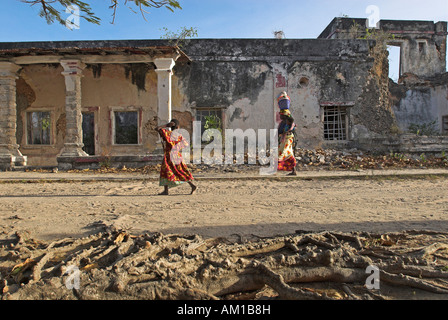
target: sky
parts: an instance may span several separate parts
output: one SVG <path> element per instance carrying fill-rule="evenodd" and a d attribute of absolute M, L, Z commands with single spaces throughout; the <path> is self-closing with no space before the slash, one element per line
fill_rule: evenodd
<path fill-rule="evenodd" d="M 316 38 L 331 21 L 335 17 L 345 16 L 361 18 L 367 18 L 371 15 L 365 11 L 370 4 L 379 8 L 379 18 L 385 19 L 448 21 L 448 0 L 367 0 L 343 0 L 339 1 L 327 0 L 179 0 L 183 9 L 172 12 L 164 8 L 150 9 L 145 21 L 139 12 L 135 13 L 123 5 L 119 8 L 115 23 L 111 25 L 113 12 L 108 8 L 110 0 L 85 0 L 91 4 L 93 11 L 103 20 L 100 26 L 89 23 L 84 20 L 80 21 L 79 29 L 70 30 L 59 24 L 48 25 L 44 19 L 38 16 L 38 7 L 33 7 L 18 0 L 0 0 L 0 42 L 23 41 L 91 40 L 148 39 L 159 39 L 165 34 L 164 27 L 175 33 L 183 27 L 198 29 L 198 38 L 273 38 L 273 31 L 282 30 L 287 38 Z M 70 13 L 63 14 L 68 18 Z"/>
<path fill-rule="evenodd" d="M 182 9 L 172 12 L 164 8 L 150 9 L 145 20 L 139 12 L 135 13 L 124 5 L 125 0 L 121 0 L 122 5 L 119 9 L 114 24 L 112 24 L 112 12 L 109 8 L 110 0 L 85 0 L 90 3 L 95 14 L 101 18 L 101 25 L 95 25 L 81 19 L 78 29 L 71 30 L 57 23 L 49 25 L 38 14 L 38 7 L 33 7 L 19 0 L 0 0 L 0 42 L 45 41 L 88 40 L 153 39 L 159 39 L 166 34 L 163 28 L 176 33 L 183 27 L 197 29 L 198 38 L 273 38 L 273 31 L 283 31 L 286 38 L 316 38 L 334 18 L 344 16 L 360 18 L 369 18 L 372 13 L 366 9 L 372 5 L 378 7 L 379 19 L 415 20 L 448 21 L 448 0 L 342 0 L 338 1 L 330 0 L 179 0 Z M 70 18 L 70 13 L 64 13 L 63 17 Z"/>

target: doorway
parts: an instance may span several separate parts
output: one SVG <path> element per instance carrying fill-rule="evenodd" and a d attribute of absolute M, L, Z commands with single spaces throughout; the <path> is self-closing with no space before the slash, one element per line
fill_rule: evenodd
<path fill-rule="evenodd" d="M 93 112 L 82 112 L 82 122 L 83 140 L 84 148 L 83 146 L 83 151 L 84 151 L 89 155 L 95 155 L 95 113 Z"/>

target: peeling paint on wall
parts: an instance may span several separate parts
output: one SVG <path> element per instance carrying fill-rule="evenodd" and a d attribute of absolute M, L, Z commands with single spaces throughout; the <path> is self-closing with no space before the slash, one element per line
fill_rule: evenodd
<path fill-rule="evenodd" d="M 140 92 L 141 91 L 146 91 L 146 77 L 148 73 L 152 70 L 154 70 L 154 66 L 147 64 L 128 64 L 124 66 L 125 74 L 125 75 L 127 79 L 131 78 L 132 83 L 137 86 Z"/>
<path fill-rule="evenodd" d="M 16 81 L 16 88 L 17 120 L 17 129 L 16 134 L 17 140 L 17 144 L 21 144 L 23 139 L 24 133 L 24 125 L 23 116 L 27 109 L 33 104 L 36 99 L 36 95 L 35 92 L 23 77 L 19 77 Z"/>

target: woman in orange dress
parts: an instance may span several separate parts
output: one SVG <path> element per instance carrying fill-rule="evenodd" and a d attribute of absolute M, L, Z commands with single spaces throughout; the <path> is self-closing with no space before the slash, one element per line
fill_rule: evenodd
<path fill-rule="evenodd" d="M 178 186 L 186 181 L 191 187 L 191 195 L 197 190 L 197 186 L 192 183 L 194 179 L 191 173 L 182 158 L 181 151 L 183 148 L 188 147 L 188 142 L 179 134 L 173 134 L 174 130 L 179 129 L 179 121 L 173 118 L 170 123 L 156 128 L 162 139 L 164 151 L 164 156 L 160 172 L 160 180 L 159 185 L 164 187 L 164 191 L 158 195 L 169 195 L 169 189 Z"/>

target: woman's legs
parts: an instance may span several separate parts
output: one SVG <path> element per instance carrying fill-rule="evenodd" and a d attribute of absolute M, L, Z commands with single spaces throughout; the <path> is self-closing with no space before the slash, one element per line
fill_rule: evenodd
<path fill-rule="evenodd" d="M 196 191 L 197 190 L 197 186 L 195 185 L 190 181 L 188 181 L 188 182 L 191 187 L 191 194 L 194 194 Z M 169 195 L 169 188 L 168 186 L 164 186 L 164 191 L 158 194 L 161 195 Z"/>
<path fill-rule="evenodd" d="M 160 192 L 159 195 L 168 195 L 169 193 L 168 188 L 169 190 L 168 186 L 164 186 L 164 190 L 161 194 Z"/>
<path fill-rule="evenodd" d="M 190 181 L 188 181 L 188 182 L 191 187 L 191 194 L 194 194 L 197 189 L 197 186 L 195 185 Z"/>

